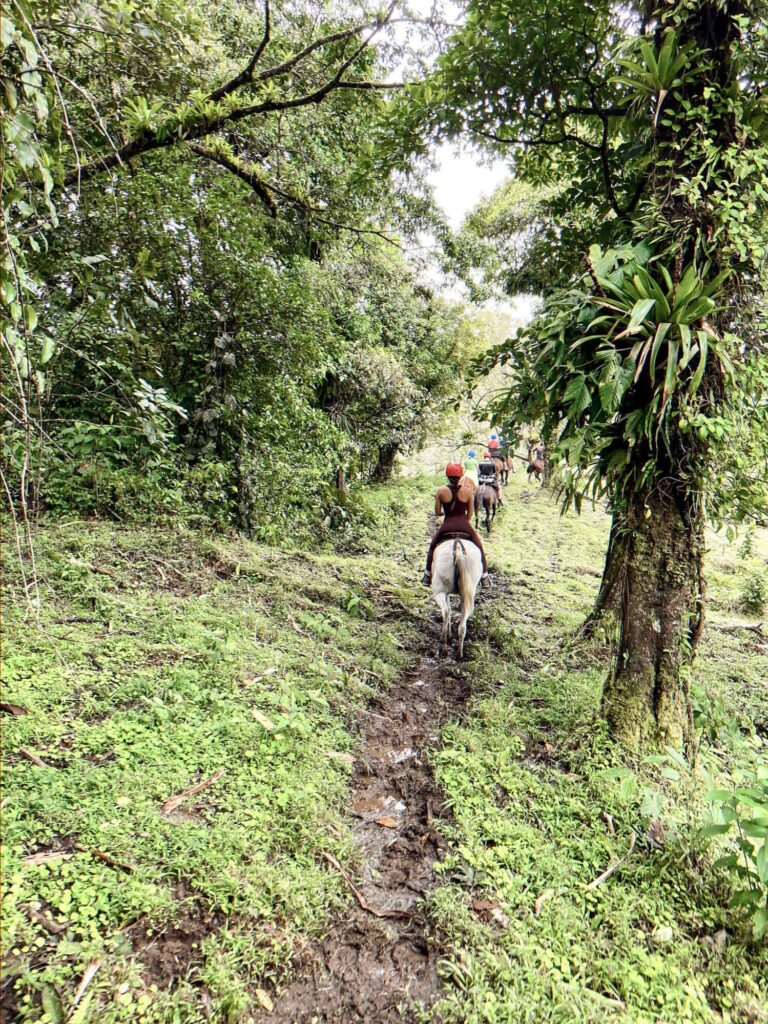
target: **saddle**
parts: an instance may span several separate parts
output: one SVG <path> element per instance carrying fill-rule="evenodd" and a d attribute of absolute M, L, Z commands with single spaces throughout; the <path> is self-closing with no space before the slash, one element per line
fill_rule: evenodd
<path fill-rule="evenodd" d="M 498 484 L 495 467 L 492 462 L 482 462 L 479 469 L 478 485 L 490 485 L 498 488 Z"/>

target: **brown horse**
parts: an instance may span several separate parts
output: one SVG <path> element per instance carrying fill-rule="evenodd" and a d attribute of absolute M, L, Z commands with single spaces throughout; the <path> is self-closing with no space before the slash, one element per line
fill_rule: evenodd
<path fill-rule="evenodd" d="M 474 500 L 475 527 L 477 530 L 479 517 L 481 510 L 485 510 L 485 525 L 487 533 L 490 534 L 491 530 L 491 525 L 495 517 L 497 505 L 499 501 L 499 495 L 497 489 L 491 484 L 481 483 L 475 492 Z"/>
<path fill-rule="evenodd" d="M 506 485 L 508 477 L 507 461 L 505 457 L 493 453 L 491 457 L 495 467 L 497 478 L 501 484 Z"/>
<path fill-rule="evenodd" d="M 540 482 L 545 469 L 545 456 L 543 446 L 534 446 L 529 443 L 528 448 L 528 464 L 527 471 L 529 485 L 534 474 L 538 483 Z"/>
<path fill-rule="evenodd" d="M 505 486 L 508 484 L 510 472 L 515 473 L 516 469 L 513 457 L 509 455 L 496 457 L 494 454 L 493 460 L 497 467 L 500 482 Z"/>

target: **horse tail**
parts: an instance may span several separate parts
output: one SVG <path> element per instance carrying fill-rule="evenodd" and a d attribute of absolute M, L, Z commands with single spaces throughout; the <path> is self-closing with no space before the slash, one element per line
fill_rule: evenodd
<path fill-rule="evenodd" d="M 460 596 L 463 607 L 470 607 L 474 597 L 474 588 L 472 584 L 467 562 L 467 552 L 462 542 L 457 539 L 454 543 L 454 589 Z"/>
<path fill-rule="evenodd" d="M 453 555 L 453 571 L 452 592 L 456 593 L 460 593 L 459 587 L 459 583 L 461 559 L 461 555 L 466 552 L 461 541 L 457 538 L 454 539 L 452 555 Z"/>

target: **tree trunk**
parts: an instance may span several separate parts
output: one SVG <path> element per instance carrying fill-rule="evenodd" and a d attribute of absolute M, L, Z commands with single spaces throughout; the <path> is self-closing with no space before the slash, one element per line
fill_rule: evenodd
<path fill-rule="evenodd" d="M 335 486 L 339 492 L 344 495 L 348 495 L 349 491 L 346 479 L 345 468 L 342 466 L 336 470 L 334 482 Z"/>
<path fill-rule="evenodd" d="M 393 471 L 395 460 L 399 450 L 399 445 L 396 441 L 379 446 L 378 452 L 378 460 L 372 475 L 374 480 L 378 482 L 386 482 L 391 478 Z"/>
<path fill-rule="evenodd" d="M 614 508 L 604 567 L 599 590 L 593 607 L 583 624 L 580 631 L 585 637 L 592 637 L 598 625 L 607 614 L 618 613 L 626 575 L 626 564 L 628 540 L 627 534 L 626 517 Z"/>
<path fill-rule="evenodd" d="M 682 487 L 675 494 L 657 488 L 649 493 L 635 493 L 629 498 L 626 515 L 627 522 L 625 583 L 621 602 L 619 643 L 615 667 L 605 684 L 602 709 L 614 736 L 632 749 L 662 748 L 668 744 L 693 756 L 693 730 L 688 673 L 703 626 L 704 588 L 702 565 L 704 546 L 703 519 Z"/>

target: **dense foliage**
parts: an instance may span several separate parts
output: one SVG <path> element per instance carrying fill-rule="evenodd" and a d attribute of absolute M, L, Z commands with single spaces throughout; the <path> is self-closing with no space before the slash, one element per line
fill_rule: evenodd
<path fill-rule="evenodd" d="M 345 476 L 388 475 L 398 451 L 420 440 L 441 402 L 455 394 L 454 376 L 470 338 L 460 313 L 424 289 L 401 249 L 401 239 L 436 218 L 417 180 L 410 186 L 361 170 L 360 158 L 370 146 L 371 121 L 386 92 L 374 38 L 393 15 L 298 5 L 273 9 L 232 1 L 210 14 L 207 4 L 155 2 L 128 9 L 121 3 L 90 5 L 67 1 L 16 8 L 4 23 L 4 74 L 18 113 L 6 123 L 3 174 L 5 219 L 25 227 L 23 240 L 8 238 L 3 300 L 9 316 L 3 389 L 12 405 L 3 468 L 15 504 L 126 516 L 188 513 L 272 536 L 285 534 L 288 516 L 312 529 L 346 516 Z M 13 274 L 28 273 L 27 302 L 17 302 Z"/>

